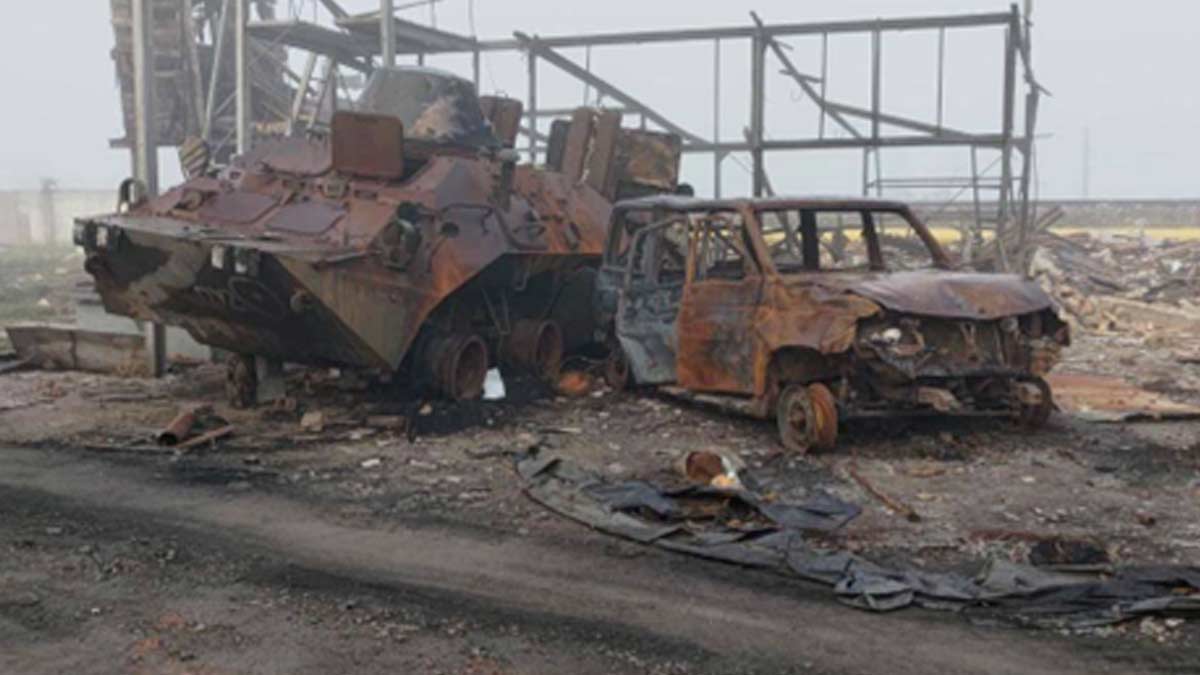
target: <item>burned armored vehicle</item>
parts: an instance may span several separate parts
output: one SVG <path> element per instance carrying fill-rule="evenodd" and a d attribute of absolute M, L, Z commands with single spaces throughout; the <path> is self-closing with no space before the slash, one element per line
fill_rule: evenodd
<path fill-rule="evenodd" d="M 201 342 L 231 353 L 230 397 L 244 405 L 263 398 L 255 374 L 284 362 L 363 369 L 421 385 L 455 400 L 480 396 L 487 369 L 501 361 L 552 377 L 563 355 L 595 337 L 588 305 L 614 199 L 676 189 L 681 145 L 675 136 L 620 129 L 620 115 L 586 109 L 554 126 L 549 167 L 518 166 L 512 148 L 522 116 L 519 101 L 477 97 L 470 82 L 425 67 L 376 70 L 354 110 L 334 113 L 327 133 L 264 141 L 222 168 L 196 167 L 190 180 L 152 199 L 128 198 L 116 214 L 79 219 L 75 239 L 87 251 L 86 265 L 109 312 L 183 328 Z"/>
<path fill-rule="evenodd" d="M 708 201 L 678 197 L 650 197 L 622 202 L 616 207 L 597 284 L 596 306 L 613 348 L 606 374 L 613 387 L 654 386 L 681 396 L 724 405 L 764 419 L 775 418 L 783 446 L 798 452 L 835 445 L 840 420 L 899 415 L 945 414 L 1011 416 L 1034 426 L 1045 422 L 1052 408 L 1052 394 L 1043 377 L 1056 363 L 1070 336 L 1047 295 L 1035 284 L 1012 275 L 959 273 L 938 241 L 904 204 L 874 200 L 786 199 Z"/>

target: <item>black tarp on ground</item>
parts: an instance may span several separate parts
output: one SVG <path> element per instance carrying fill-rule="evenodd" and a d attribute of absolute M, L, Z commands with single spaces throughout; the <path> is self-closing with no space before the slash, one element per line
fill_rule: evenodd
<path fill-rule="evenodd" d="M 611 482 L 568 462 L 533 452 L 517 457 L 517 469 L 529 497 L 556 512 L 607 533 L 701 557 L 771 570 L 830 586 L 841 602 L 864 610 L 889 611 L 914 605 L 928 608 L 962 610 L 1031 625 L 1084 627 L 1111 624 L 1150 614 L 1200 617 L 1200 567 L 1135 567 L 1120 569 L 1107 576 L 1068 574 L 997 560 L 987 562 L 977 576 L 883 566 L 851 553 L 821 546 L 816 535 L 837 531 L 860 514 L 859 507 L 822 494 L 801 504 L 772 503 L 749 491 L 729 492 L 700 486 L 668 491 L 643 481 Z"/>

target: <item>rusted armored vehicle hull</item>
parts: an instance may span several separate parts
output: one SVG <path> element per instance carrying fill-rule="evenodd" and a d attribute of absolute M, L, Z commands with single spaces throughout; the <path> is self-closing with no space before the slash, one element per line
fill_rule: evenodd
<path fill-rule="evenodd" d="M 1070 337 L 1047 296 L 1033 283 L 1011 276 L 952 272 L 950 261 L 924 225 L 902 204 L 874 201 L 816 200 L 705 201 L 663 197 L 635 200 L 618 204 L 597 285 L 598 320 L 609 329 L 614 355 L 609 364 L 610 379 L 617 387 L 633 383 L 664 388 L 678 395 L 723 404 L 778 423 L 782 442 L 795 451 L 835 444 L 839 419 L 932 414 L 1013 416 L 1033 425 L 1046 421 L 1053 398 L 1042 377 L 1052 368 Z M 921 251 L 920 269 L 897 271 L 898 260 L 884 256 L 884 226 L 892 233 L 904 227 L 906 249 Z"/>
<path fill-rule="evenodd" d="M 369 85 L 363 103 L 372 113 L 337 113 L 328 137 L 266 141 L 222 170 L 203 172 L 157 198 L 132 201 L 121 213 L 78 220 L 75 239 L 88 253 L 86 265 L 109 312 L 187 329 L 200 342 L 233 353 L 234 397 L 247 404 L 254 398 L 255 360 L 361 368 L 403 378 L 456 399 L 479 396 L 488 367 L 502 361 L 551 378 L 564 354 L 594 339 L 592 314 L 587 310 L 613 200 L 633 186 L 674 188 L 678 167 L 678 141 L 666 136 L 620 130 L 603 139 L 592 131 L 597 112 L 581 111 L 575 151 L 595 155 L 601 145 L 609 149 L 606 162 L 572 171 L 518 166 L 510 149 L 520 104 L 493 99 L 481 106 L 468 84 L 434 70 L 380 71 L 399 80 L 396 88 Z M 639 170 L 623 147 L 666 158 L 654 174 Z"/>

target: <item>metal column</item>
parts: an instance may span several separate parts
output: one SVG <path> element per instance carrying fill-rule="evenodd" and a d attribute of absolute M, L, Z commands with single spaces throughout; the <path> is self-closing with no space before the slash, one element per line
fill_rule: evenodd
<path fill-rule="evenodd" d="M 528 102 L 529 152 L 531 164 L 537 164 L 537 125 L 538 119 L 537 96 L 538 91 L 537 74 L 537 62 L 538 58 L 535 52 L 536 38 L 527 53 L 528 59 Z"/>
<path fill-rule="evenodd" d="M 1004 269 L 1008 270 L 1007 255 L 1004 245 L 1004 239 L 1012 214 L 1011 203 L 1013 176 L 1013 163 L 1016 93 L 1016 80 L 1019 18 L 1015 6 L 1006 32 L 1005 47 L 1005 64 L 1003 98 L 1003 119 L 1001 157 L 1001 183 L 998 208 L 998 221 L 996 225 L 996 235 L 1000 245 L 1000 258 Z"/>
<path fill-rule="evenodd" d="M 387 67 L 394 67 L 396 63 L 396 33 L 394 0 L 381 0 L 381 45 L 383 65 Z"/>
<path fill-rule="evenodd" d="M 135 178 L 144 185 L 149 196 L 157 194 L 158 188 L 157 135 L 157 119 L 155 113 L 155 88 L 153 65 L 152 23 L 153 19 L 150 9 L 151 0 L 133 0 L 131 5 L 132 15 L 132 35 L 134 63 L 134 101 L 135 115 L 134 168 Z M 160 377 L 165 373 L 166 361 L 165 328 L 157 324 L 146 324 L 146 335 L 149 372 L 154 377 Z"/>
<path fill-rule="evenodd" d="M 253 123 L 251 74 L 249 70 L 249 37 L 247 28 L 250 0 L 235 0 L 235 58 L 236 80 L 236 130 L 237 150 L 240 155 L 248 152 L 252 144 Z"/>
<path fill-rule="evenodd" d="M 214 121 L 216 113 L 218 88 L 224 64 L 224 56 L 230 8 L 232 0 L 222 0 L 222 3 L 217 24 L 214 28 L 214 53 L 208 86 L 204 123 L 202 135 L 206 141 L 211 141 Z"/>
<path fill-rule="evenodd" d="M 766 67 L 765 60 L 767 45 L 765 36 L 760 27 L 752 38 L 751 47 L 752 51 L 751 58 L 752 65 L 751 86 L 751 146 L 753 178 L 752 187 L 754 197 L 762 197 L 765 193 L 764 141 L 765 125 L 765 75 Z"/>
<path fill-rule="evenodd" d="M 721 40 L 717 38 L 714 42 L 714 80 L 713 87 L 714 91 L 713 112 L 713 144 L 720 144 L 721 133 Z M 721 199 L 723 190 L 722 181 L 722 168 L 724 153 L 718 150 L 713 151 L 713 168 L 714 172 L 713 181 L 714 198 Z"/>
<path fill-rule="evenodd" d="M 473 80 L 477 94 L 481 91 L 481 55 L 479 49 L 475 49 L 472 53 L 472 64 Z"/>

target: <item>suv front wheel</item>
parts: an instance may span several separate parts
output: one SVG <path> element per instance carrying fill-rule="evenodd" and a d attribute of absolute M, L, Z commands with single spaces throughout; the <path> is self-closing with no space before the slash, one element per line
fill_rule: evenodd
<path fill-rule="evenodd" d="M 779 395 L 776 407 L 776 419 L 780 439 L 785 449 L 793 453 L 803 455 L 811 449 L 829 450 L 836 445 L 838 430 L 838 417 L 836 400 L 827 386 L 821 383 L 807 384 L 792 384 L 785 387 Z"/>

